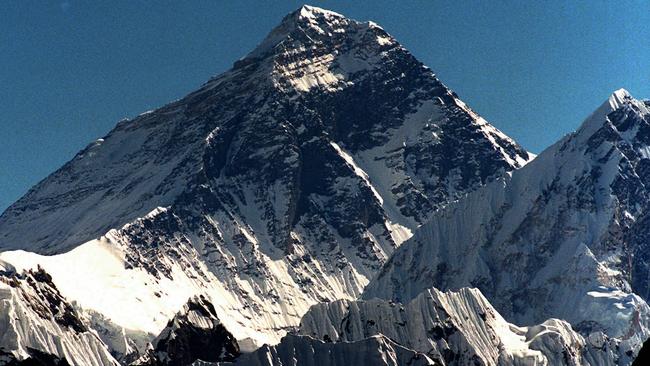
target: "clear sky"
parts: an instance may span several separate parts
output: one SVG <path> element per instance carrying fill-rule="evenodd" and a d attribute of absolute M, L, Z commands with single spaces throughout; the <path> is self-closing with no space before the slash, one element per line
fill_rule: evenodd
<path fill-rule="evenodd" d="M 211 76 L 227 70 L 235 60 L 249 52 L 284 15 L 303 4 L 295 1 L 91 1 L 67 0 L 56 1 L 0 0 L 0 212 L 32 186 L 66 162 L 91 141 L 106 134 L 119 120 L 162 105 L 191 92 Z M 535 154 L 572 130 L 614 90 L 623 87 L 639 98 L 650 98 L 650 1 L 623 2 L 603 1 L 431 1 L 313 1 L 309 4 L 330 9 L 359 20 L 375 20 L 429 67 L 470 106 Z"/>

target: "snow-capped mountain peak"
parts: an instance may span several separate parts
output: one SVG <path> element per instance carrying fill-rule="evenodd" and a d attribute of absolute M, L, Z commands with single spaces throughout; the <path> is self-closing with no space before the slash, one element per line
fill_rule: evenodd
<path fill-rule="evenodd" d="M 332 36 L 332 32 L 345 32 L 345 27 L 351 24 L 361 24 L 347 18 L 340 14 L 327 10 L 307 5 L 303 6 L 284 17 L 281 23 L 269 33 L 265 39 L 252 51 L 244 58 L 258 58 L 266 56 L 275 52 L 279 52 L 281 47 L 288 48 L 293 48 L 296 44 L 291 44 L 292 41 L 300 40 L 305 42 L 303 46 L 312 41 L 315 44 L 318 39 L 325 39 Z"/>
<path fill-rule="evenodd" d="M 213 303 L 221 321 L 244 349 L 278 341 L 314 303 L 336 299 L 355 299 L 392 253 L 430 214 L 494 179 L 525 164 L 532 156 L 470 109 L 425 66 L 373 22 L 362 23 L 316 8 L 304 7 L 286 17 L 252 53 L 190 95 L 158 109 L 119 123 L 109 134 L 91 144 L 55 173 L 44 180 L 0 216 L 0 258 L 26 270 L 41 263 L 65 297 L 105 323 L 102 338 L 140 346 L 143 339 L 159 332 L 191 295 L 203 294 Z M 116 335 L 106 334 L 122 327 L 128 330 Z M 126 355 L 131 346 L 112 351 Z M 125 335 L 136 338 L 138 342 L 124 342 Z M 70 281 L 74 276 L 83 276 L 86 281 Z"/>

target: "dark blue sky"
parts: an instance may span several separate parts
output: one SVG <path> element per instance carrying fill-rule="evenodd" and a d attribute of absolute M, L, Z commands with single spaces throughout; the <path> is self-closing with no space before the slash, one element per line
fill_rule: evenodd
<path fill-rule="evenodd" d="M 33 185 L 74 156 L 85 145 L 108 132 L 120 118 L 133 116 L 183 96 L 213 75 L 226 71 L 234 61 L 250 51 L 282 17 L 302 4 L 294 1 L 80 1 L 75 0 L 53 1 L 7 0 L 0 2 L 0 211 L 18 198 Z M 358 20 L 375 20 L 426 64 L 471 107 L 531 151 L 538 152 L 572 130 L 614 90 L 623 86 L 638 98 L 650 98 L 650 1 L 618 2 L 467 1 L 457 5 L 455 1 L 374 1 L 363 2 L 314 1 L 310 4 L 328 8 Z"/>

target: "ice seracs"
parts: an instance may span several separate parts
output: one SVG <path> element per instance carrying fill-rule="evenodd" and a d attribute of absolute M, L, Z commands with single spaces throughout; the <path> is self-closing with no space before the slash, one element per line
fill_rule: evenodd
<path fill-rule="evenodd" d="M 381 54 L 375 52 L 377 48 L 387 50 L 391 47 L 399 46 L 395 40 L 374 23 L 368 22 L 363 23 L 354 21 L 334 12 L 308 6 L 303 7 L 285 17 L 280 25 L 273 30 L 259 46 L 239 61 L 236 65 L 243 65 L 264 59 L 263 67 L 274 69 L 273 76 L 274 82 L 281 87 L 284 81 L 288 81 L 294 90 L 300 92 L 307 92 L 313 88 L 320 88 L 333 91 L 343 87 L 348 83 L 353 83 L 354 75 L 362 71 L 367 71 L 381 66 Z M 268 55 L 279 56 L 283 58 L 282 62 L 277 62 L 277 58 L 269 60 Z M 363 47 L 349 47 L 350 40 Z"/>
<path fill-rule="evenodd" d="M 299 333 L 323 340 L 334 342 L 353 342 L 381 334 L 407 348 L 423 353 L 441 365 L 588 365 L 605 365 L 614 364 L 619 360 L 615 354 L 616 344 L 606 340 L 600 343 L 587 340 L 573 330 L 569 324 L 562 320 L 548 319 L 541 324 L 528 327 L 519 327 L 505 321 L 477 289 L 463 288 L 457 291 L 442 292 L 433 288 L 424 291 L 408 303 L 404 304 L 378 299 L 359 301 L 342 300 L 313 306 L 301 321 Z"/>

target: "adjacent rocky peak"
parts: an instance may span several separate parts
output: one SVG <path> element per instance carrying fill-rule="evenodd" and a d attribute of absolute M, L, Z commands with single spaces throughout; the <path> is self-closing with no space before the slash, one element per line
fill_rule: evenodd
<path fill-rule="evenodd" d="M 615 110 L 622 106 L 624 104 L 633 103 L 634 99 L 628 91 L 624 88 L 620 88 L 612 93 L 608 100 L 609 103 L 612 109 Z"/>
<path fill-rule="evenodd" d="M 279 26 L 273 29 L 261 43 L 243 59 L 261 58 L 273 53 L 279 53 L 286 49 L 303 46 L 292 42 L 299 40 L 304 40 L 308 42 L 317 42 L 317 40 L 327 38 L 336 29 L 340 32 L 353 21 L 346 18 L 342 15 L 334 12 L 315 7 L 305 5 L 289 14 L 283 19 Z M 310 34 L 316 36 L 316 39 L 312 38 L 305 38 Z"/>
<path fill-rule="evenodd" d="M 196 296 L 189 300 L 154 341 L 152 346 L 143 357 L 136 361 L 131 365 L 149 365 L 182 366 L 189 365 L 198 360 L 209 362 L 228 361 L 234 360 L 240 353 L 238 344 L 233 335 L 221 324 L 214 307 L 204 296 Z"/>

